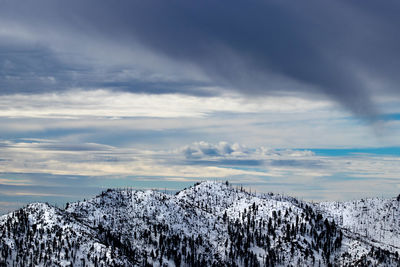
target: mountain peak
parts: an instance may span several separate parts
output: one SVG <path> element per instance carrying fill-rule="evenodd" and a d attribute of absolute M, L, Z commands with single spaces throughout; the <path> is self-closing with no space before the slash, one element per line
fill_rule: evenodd
<path fill-rule="evenodd" d="M 380 207 L 386 207 L 390 201 L 363 201 L 369 210 L 369 215 L 351 216 L 344 206 L 350 207 L 350 203 L 342 204 L 314 204 L 298 201 L 294 198 L 248 193 L 242 189 L 225 183 L 210 181 L 204 181 L 173 195 L 166 194 L 153 190 L 109 189 L 92 199 L 69 204 L 65 211 L 42 203 L 33 203 L 20 210 L 2 217 L 0 221 L 0 248 L 2 257 L 0 263 L 44 266 L 53 265 L 134 266 L 138 265 L 169 266 L 227 265 L 231 266 L 286 265 L 292 264 L 313 266 L 330 264 L 339 262 L 348 266 L 373 264 L 385 266 L 399 261 L 398 253 L 400 249 L 392 242 L 394 237 L 388 241 L 376 238 L 378 232 L 370 230 L 369 235 L 363 235 L 364 225 L 369 219 L 385 216 L 386 220 L 400 218 L 398 214 L 391 210 L 392 218 Z M 399 225 L 391 224 L 393 233 L 398 233 Z M 351 220 L 355 222 L 350 226 L 345 223 Z M 379 211 L 380 216 L 376 217 L 373 213 Z"/>

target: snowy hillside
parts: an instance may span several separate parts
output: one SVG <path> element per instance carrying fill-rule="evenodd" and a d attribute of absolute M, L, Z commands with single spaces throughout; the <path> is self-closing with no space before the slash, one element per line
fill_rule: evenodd
<path fill-rule="evenodd" d="M 398 244 L 398 217 L 391 217 L 383 207 L 392 200 L 377 200 L 373 202 L 366 202 L 370 211 L 375 210 L 373 219 L 386 220 L 383 227 L 393 227 L 392 235 L 386 234 L 375 240 L 379 225 L 369 226 L 356 215 L 357 207 L 350 211 L 350 205 L 335 203 L 323 203 L 316 205 L 300 201 L 290 197 L 277 196 L 272 194 L 251 194 L 227 184 L 212 182 L 203 182 L 172 195 L 164 194 L 156 191 L 114 190 L 109 189 L 91 200 L 69 204 L 65 209 L 60 209 L 44 204 L 32 204 L 18 211 L 0 217 L 0 262 L 10 266 L 123 266 L 312 266 L 336 264 L 348 266 L 363 266 L 367 265 L 390 266 L 399 264 L 398 248 L 393 244 Z M 361 237 L 364 228 L 367 227 L 369 235 Z"/>
<path fill-rule="evenodd" d="M 320 211 L 326 213 L 329 217 L 334 219 L 346 232 L 353 233 L 364 239 L 374 243 L 374 245 L 400 253 L 400 201 L 395 198 L 389 199 L 373 198 L 371 199 L 364 199 L 347 202 L 327 202 L 319 203 L 317 207 Z"/>

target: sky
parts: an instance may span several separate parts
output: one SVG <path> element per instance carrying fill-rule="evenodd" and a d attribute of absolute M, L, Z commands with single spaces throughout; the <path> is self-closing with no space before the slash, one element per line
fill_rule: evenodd
<path fill-rule="evenodd" d="M 40 201 L 62 205 L 69 202 L 92 197 L 106 188 L 129 187 L 173 192 L 203 180 L 229 181 L 253 191 L 282 193 L 313 201 L 346 200 L 367 197 L 394 197 L 400 193 L 400 53 L 399 18 L 400 5 L 398 1 L 259 1 L 142 1 L 46 0 L 30 1 L 0 0 L 0 213 L 11 211 L 28 203 Z"/>

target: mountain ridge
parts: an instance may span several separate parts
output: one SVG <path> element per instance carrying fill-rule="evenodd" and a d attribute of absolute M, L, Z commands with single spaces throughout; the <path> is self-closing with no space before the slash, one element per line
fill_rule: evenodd
<path fill-rule="evenodd" d="M 33 203 L 19 210 L 0 217 L 0 262 L 12 266 L 132 266 L 287 266 L 293 265 L 322 266 L 340 265 L 349 266 L 399 266 L 400 262 L 397 234 L 400 230 L 400 211 L 395 200 L 370 201 L 364 200 L 370 213 L 363 217 L 348 203 L 333 202 L 325 203 L 311 203 L 282 195 L 249 193 L 226 183 L 205 181 L 171 195 L 153 190 L 108 189 L 92 199 L 68 204 L 64 210 L 44 203 Z M 379 226 L 369 228 L 369 234 L 362 235 L 370 220 L 385 217 L 386 222 L 390 220 L 393 233 L 392 238 L 377 238 Z M 392 217 L 384 212 L 390 202 Z"/>

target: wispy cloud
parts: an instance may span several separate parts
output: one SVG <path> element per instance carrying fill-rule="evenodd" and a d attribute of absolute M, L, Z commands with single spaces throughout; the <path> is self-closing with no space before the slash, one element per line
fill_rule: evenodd
<path fill-rule="evenodd" d="M 0 103 L 0 117 L 17 118 L 66 118 L 103 117 L 111 118 L 136 117 L 148 117 L 171 118 L 189 117 L 194 118 L 204 117 L 212 113 L 219 112 L 249 113 L 270 112 L 282 113 L 307 112 L 314 110 L 325 110 L 332 109 L 333 105 L 327 101 L 312 101 L 304 98 L 291 96 L 281 97 L 268 97 L 261 100 L 247 100 L 241 96 L 232 94 L 223 96 L 207 97 L 200 97 L 176 94 L 144 94 L 117 92 L 106 90 L 97 90 L 87 91 L 76 89 L 64 92 L 39 94 L 15 94 L 2 96 Z"/>
<path fill-rule="evenodd" d="M 263 147 L 253 148 L 248 148 L 242 145 L 223 142 L 215 144 L 200 142 L 174 150 L 144 150 L 129 148 L 121 148 L 91 144 L 86 144 L 91 150 L 78 148 L 74 145 L 67 145 L 59 146 L 53 142 L 48 143 L 44 142 L 25 142 L 9 143 L 2 151 L 2 157 L 8 157 L 9 162 L 0 168 L 2 173 L 38 173 L 58 175 L 83 175 L 97 177 L 113 177 L 120 180 L 133 174 L 139 177 L 163 177 L 163 179 L 197 179 L 201 177 L 211 177 L 227 178 L 237 176 L 245 177 L 258 176 L 279 181 L 287 180 L 296 183 L 308 183 L 311 177 L 334 177 L 340 174 L 343 179 L 354 177 L 362 178 L 375 177 L 382 179 L 398 179 L 398 157 L 389 155 L 362 154 L 349 156 L 323 156 L 317 155 L 309 150 L 285 150 L 267 149 Z M 0 179 L 1 184 L 23 185 L 27 180 Z"/>

